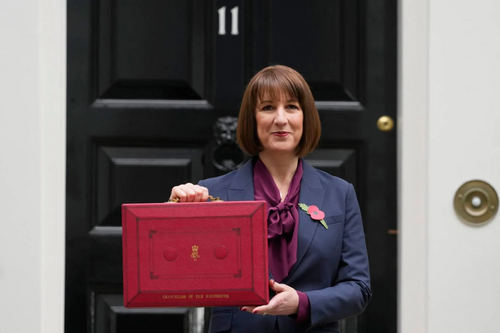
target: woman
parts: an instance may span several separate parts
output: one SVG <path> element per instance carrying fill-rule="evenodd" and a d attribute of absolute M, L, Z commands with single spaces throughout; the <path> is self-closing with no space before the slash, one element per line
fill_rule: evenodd
<path fill-rule="evenodd" d="M 338 320 L 359 314 L 364 310 L 371 296 L 368 262 L 360 211 L 352 184 L 309 166 L 302 158 L 316 148 L 320 135 L 320 120 L 309 86 L 298 72 L 286 66 L 270 66 L 257 73 L 248 84 L 241 106 L 237 131 L 238 143 L 245 153 L 255 157 L 239 169 L 221 177 L 200 181 L 199 185 L 187 184 L 173 187 L 170 198 L 179 198 L 181 202 L 206 201 L 209 194 L 225 200 L 237 201 L 250 200 L 266 200 L 268 209 L 268 231 L 270 288 L 275 294 L 267 305 L 255 307 L 248 306 L 240 307 L 213 308 L 209 332 L 300 332 L 339 331 Z"/>

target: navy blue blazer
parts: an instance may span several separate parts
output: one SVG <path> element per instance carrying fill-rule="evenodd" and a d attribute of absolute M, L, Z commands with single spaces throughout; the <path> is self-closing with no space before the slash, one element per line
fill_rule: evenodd
<path fill-rule="evenodd" d="M 327 230 L 299 208 L 299 213 L 297 261 L 291 269 L 288 276 L 281 282 L 306 293 L 310 301 L 311 315 L 309 324 L 298 325 L 291 316 L 263 316 L 240 311 L 238 307 L 219 307 L 213 308 L 209 332 L 273 332 L 278 327 L 280 332 L 339 332 L 338 320 L 356 315 L 363 311 L 371 297 L 370 280 L 367 254 L 361 216 L 355 193 L 352 185 L 343 180 L 316 169 L 303 161 L 303 176 L 301 182 L 299 202 L 308 205 L 315 205 L 325 213 L 325 220 L 328 225 Z M 200 181 L 199 185 L 207 187 L 210 194 L 227 201 L 254 201 L 253 170 L 252 160 L 239 169 L 223 176 Z"/>

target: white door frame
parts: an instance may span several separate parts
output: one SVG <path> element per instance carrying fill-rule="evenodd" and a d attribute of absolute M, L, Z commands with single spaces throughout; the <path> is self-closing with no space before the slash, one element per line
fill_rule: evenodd
<path fill-rule="evenodd" d="M 428 332 L 427 303 L 427 295 L 428 291 L 427 278 L 428 263 L 427 256 L 427 232 L 428 210 L 427 200 L 428 180 L 428 138 L 429 80 L 429 5 L 428 0 L 401 0 L 399 4 L 398 79 L 398 98 L 399 102 L 398 119 L 398 182 L 399 186 L 398 219 L 398 263 L 399 267 L 398 286 L 398 333 Z"/>

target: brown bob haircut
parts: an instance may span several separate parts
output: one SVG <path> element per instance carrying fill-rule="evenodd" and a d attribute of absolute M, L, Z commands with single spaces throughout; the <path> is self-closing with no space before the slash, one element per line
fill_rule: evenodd
<path fill-rule="evenodd" d="M 287 95 L 297 100 L 301 107 L 303 114 L 303 133 L 295 152 L 297 156 L 303 157 L 315 149 L 319 141 L 321 133 L 321 127 L 320 120 L 313 96 L 307 83 L 300 73 L 289 67 L 280 65 L 273 65 L 265 68 L 258 72 L 250 81 L 244 93 L 240 110 L 237 131 L 237 141 L 243 151 L 250 156 L 256 155 L 262 151 L 263 147 L 257 135 L 256 112 L 258 101 L 263 99 L 266 94 L 276 101 L 283 94 Z"/>

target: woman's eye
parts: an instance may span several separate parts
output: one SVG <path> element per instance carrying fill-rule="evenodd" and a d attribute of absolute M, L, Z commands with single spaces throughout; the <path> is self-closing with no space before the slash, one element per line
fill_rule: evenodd
<path fill-rule="evenodd" d="M 299 109 L 297 105 L 288 105 L 287 108 L 290 109 Z"/>
<path fill-rule="evenodd" d="M 273 110 L 273 106 L 271 105 L 267 105 L 263 107 L 262 110 Z"/>

